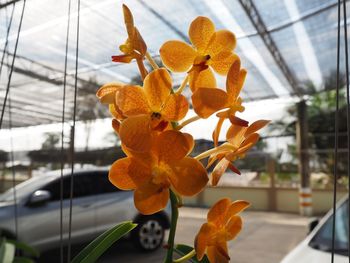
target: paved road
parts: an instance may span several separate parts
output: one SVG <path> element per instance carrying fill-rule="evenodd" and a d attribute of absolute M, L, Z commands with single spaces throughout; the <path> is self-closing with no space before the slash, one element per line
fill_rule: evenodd
<path fill-rule="evenodd" d="M 244 227 L 237 239 L 229 243 L 229 251 L 233 263 L 279 263 L 283 256 L 299 243 L 306 236 L 308 219 L 300 216 L 288 214 L 259 212 L 246 212 L 242 214 L 244 221 Z M 165 251 L 162 249 L 154 253 L 141 253 L 134 249 L 130 243 L 124 241 L 112 247 L 99 261 L 102 263 L 113 263 L 118 262 L 136 263 L 140 262 L 151 263 L 163 262 Z M 202 223 L 205 221 L 207 210 L 196 208 L 182 208 L 180 214 L 176 242 L 179 243 L 193 244 L 193 239 Z"/>

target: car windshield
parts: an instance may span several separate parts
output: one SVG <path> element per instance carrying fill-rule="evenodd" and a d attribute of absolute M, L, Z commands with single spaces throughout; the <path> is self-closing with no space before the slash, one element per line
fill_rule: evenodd
<path fill-rule="evenodd" d="M 18 200 L 22 200 L 22 199 L 27 197 L 37 189 L 41 187 L 55 178 L 53 178 L 49 176 L 45 176 L 39 175 L 41 176 L 36 176 L 29 179 L 17 185 L 16 186 L 16 197 Z M 11 188 L 4 193 L 0 195 L 0 202 L 12 202 L 14 199 L 14 195 L 13 188 Z"/>
<path fill-rule="evenodd" d="M 335 253 L 347 256 L 348 254 L 348 221 L 349 217 L 348 200 L 336 209 L 336 213 L 335 243 L 334 247 L 335 249 Z M 325 223 L 319 230 L 309 243 L 309 246 L 316 249 L 324 251 L 332 251 L 332 232 L 333 216 L 330 216 Z"/>

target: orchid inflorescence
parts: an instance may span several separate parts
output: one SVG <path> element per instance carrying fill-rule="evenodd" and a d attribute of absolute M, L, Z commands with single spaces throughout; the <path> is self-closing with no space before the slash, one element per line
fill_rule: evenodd
<path fill-rule="evenodd" d="M 236 41 L 235 35 L 227 30 L 217 30 L 210 19 L 202 16 L 196 18 L 191 24 L 189 30 L 189 37 L 191 44 L 175 40 L 165 42 L 160 49 L 160 57 L 166 68 L 158 66 L 147 50 L 147 46 L 140 33 L 135 26 L 132 14 L 127 6 L 123 5 L 124 20 L 128 37 L 125 43 L 120 46 L 121 55 L 112 56 L 113 62 L 126 63 L 136 60 L 144 86 L 116 82 L 104 84 L 96 93 L 101 102 L 109 105 L 109 110 L 113 117 L 112 126 L 120 138 L 122 148 L 127 157 L 115 161 L 110 168 L 109 179 L 118 188 L 124 190 L 134 190 L 134 203 L 139 212 L 146 215 L 157 213 L 165 208 L 171 195 L 176 195 L 176 202 L 171 203 L 177 210 L 183 196 L 194 196 L 205 188 L 211 178 L 211 186 L 216 186 L 228 167 L 235 173 L 241 173 L 234 165 L 234 161 L 245 156 L 246 152 L 258 142 L 259 138 L 257 131 L 265 126 L 269 121 L 259 120 L 249 125 L 247 121 L 236 117 L 236 113 L 245 111 L 240 95 L 247 72 L 241 65 L 240 58 L 234 52 Z M 199 261 L 206 255 L 211 263 L 229 262 L 227 242 L 238 234 L 242 225 L 242 218 L 237 214 L 250 205 L 245 201 L 239 200 L 232 202 L 226 198 L 217 202 L 208 212 L 208 222 L 201 227 L 195 239 L 194 250 L 186 256 L 174 262 L 180 262 L 196 255 Z M 214 147 L 194 157 L 190 156 L 195 144 L 193 136 L 180 130 L 187 125 L 199 119 L 205 119 L 214 114 L 219 118 L 213 132 Z M 191 102 L 197 116 L 184 120 L 191 104 L 182 93 L 188 85 L 192 93 Z M 170 72 L 185 72 L 186 76 L 178 89 L 174 90 Z M 230 121 L 231 125 L 227 131 L 226 142 L 219 144 L 219 137 L 224 120 Z M 218 88 L 214 72 L 226 77 L 226 91 Z M 166 262 L 172 262 L 173 241 L 169 240 Z M 144 64 L 146 59 L 154 69 L 149 72 Z M 203 167 L 201 160 L 208 158 L 207 167 Z M 210 176 L 206 170 L 216 163 Z M 172 222 L 172 229 L 177 226 Z M 169 238 L 174 238 L 171 234 Z"/>

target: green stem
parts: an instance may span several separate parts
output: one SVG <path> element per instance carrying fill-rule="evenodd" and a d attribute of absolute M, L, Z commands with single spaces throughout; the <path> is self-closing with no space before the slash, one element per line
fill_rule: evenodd
<path fill-rule="evenodd" d="M 164 263 L 172 263 L 173 261 L 174 240 L 175 238 L 176 229 L 178 217 L 178 202 L 177 198 L 175 194 L 171 189 L 170 191 L 171 211 L 171 223 L 169 235 L 168 240 L 168 248 L 166 257 Z"/>

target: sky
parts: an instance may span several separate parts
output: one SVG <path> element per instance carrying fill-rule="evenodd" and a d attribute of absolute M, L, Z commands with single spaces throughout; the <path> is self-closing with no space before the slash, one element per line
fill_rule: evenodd
<path fill-rule="evenodd" d="M 44 141 L 44 134 L 50 132 L 56 132 L 61 133 L 61 123 L 56 124 L 44 125 L 12 129 L 12 131 L 4 129 L 0 131 L 0 150 L 11 151 L 11 139 L 12 141 L 14 151 L 26 151 L 40 149 L 43 141 Z M 290 98 L 279 98 L 246 103 L 244 105 L 246 110 L 242 113 L 238 113 L 237 116 L 246 120 L 251 123 L 259 119 L 267 119 L 272 121 L 272 122 L 283 118 L 285 112 L 285 108 L 294 103 L 294 100 Z M 113 146 L 105 137 L 113 131 L 110 118 L 97 120 L 93 125 L 91 136 L 89 142 L 89 148 L 101 148 Z M 217 117 L 214 115 L 204 120 L 199 120 L 184 127 L 182 131 L 189 133 L 196 139 L 206 139 L 211 140 L 212 132 L 217 122 Z M 75 144 L 76 148 L 81 148 L 85 147 L 86 134 L 82 123 L 78 122 L 76 124 L 76 135 Z M 225 140 L 225 130 L 229 127 L 229 123 L 227 120 L 223 126 L 220 138 L 220 140 Z M 185 119 L 194 116 L 195 114 L 191 109 Z M 65 128 L 65 134 L 69 135 L 69 125 L 67 124 Z"/>

